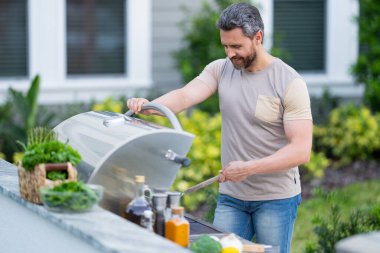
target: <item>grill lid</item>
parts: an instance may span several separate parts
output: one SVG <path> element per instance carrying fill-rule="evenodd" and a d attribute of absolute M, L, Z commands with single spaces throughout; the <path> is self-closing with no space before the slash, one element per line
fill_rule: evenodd
<path fill-rule="evenodd" d="M 99 184 L 105 186 L 105 192 L 103 200 L 103 207 L 120 214 L 120 208 L 132 199 L 134 195 L 134 176 L 139 175 L 145 175 L 146 183 L 153 189 L 169 189 L 173 182 L 182 164 L 186 163 L 186 156 L 191 146 L 194 136 L 188 132 L 183 131 L 175 115 L 167 108 L 155 103 L 148 103 L 143 106 L 144 109 L 157 109 L 165 115 L 176 129 L 167 128 L 133 117 L 131 112 L 120 114 L 108 112 L 87 112 L 76 115 L 64 121 L 54 128 L 60 140 L 67 142 L 82 155 L 82 160 L 77 167 L 78 173 L 78 178 L 88 183 Z"/>

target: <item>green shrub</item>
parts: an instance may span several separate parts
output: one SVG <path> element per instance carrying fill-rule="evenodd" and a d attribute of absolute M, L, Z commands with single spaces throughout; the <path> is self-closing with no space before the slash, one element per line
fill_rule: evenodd
<path fill-rule="evenodd" d="M 312 152 L 311 154 L 310 161 L 307 163 L 300 166 L 302 170 L 306 170 L 306 179 L 317 178 L 321 178 L 324 176 L 324 172 L 326 168 L 330 165 L 330 162 L 328 158 L 326 158 L 325 154 L 321 152 L 317 153 L 316 152 Z"/>
<path fill-rule="evenodd" d="M 327 125 L 314 125 L 313 128 L 313 152 L 320 153 L 320 152 L 324 153 L 327 157 L 332 157 L 332 155 L 329 149 L 324 143 L 323 140 L 324 136 L 326 136 L 329 128 Z"/>
<path fill-rule="evenodd" d="M 92 107 L 92 110 L 97 111 L 109 111 L 113 112 L 122 113 L 123 111 L 123 101 L 121 100 L 114 99 L 111 97 L 106 97 L 102 102 L 94 104 Z"/>
<path fill-rule="evenodd" d="M 50 126 L 52 121 L 55 116 L 53 112 L 46 110 L 41 111 L 41 106 L 38 105 L 38 99 L 40 83 L 40 78 L 38 75 L 31 81 L 31 85 L 25 94 L 10 87 L 7 92 L 7 99 L 0 107 L 0 150 L 5 156 L 7 160 L 11 162 L 13 157 L 16 152 L 21 151 L 19 146 L 17 145 L 17 141 L 24 143 L 26 142 L 28 132 L 36 126 Z M 14 159 L 13 162 L 17 162 Z"/>
<path fill-rule="evenodd" d="M 345 165 L 355 160 L 365 160 L 374 159 L 376 154 L 380 149 L 380 124 L 379 116 L 372 115 L 369 109 L 365 107 L 358 108 L 353 105 L 349 105 L 332 110 L 330 115 L 328 125 L 324 128 L 316 128 L 315 134 L 321 138 L 316 141 L 317 149 L 322 150 L 326 153 L 326 155 L 339 161 L 339 165 Z"/>
<path fill-rule="evenodd" d="M 314 125 L 315 124 L 326 124 L 328 121 L 328 116 L 332 110 L 338 107 L 341 99 L 331 94 L 330 93 L 328 89 L 324 89 L 323 93 L 321 97 L 311 97 L 311 107 L 313 118 Z"/>
<path fill-rule="evenodd" d="M 28 131 L 35 127 L 38 107 L 37 103 L 40 84 L 40 77 L 37 75 L 33 80 L 28 90 L 25 94 L 10 87 L 7 92 L 7 99 L 4 104 L 0 106 L 0 146 L 1 150 L 6 156 L 7 160 L 11 160 L 12 154 L 18 150 L 17 141 L 26 142 Z"/>
<path fill-rule="evenodd" d="M 333 204 L 330 209 L 330 213 L 327 218 L 323 218 L 320 216 L 313 217 L 313 223 L 315 224 L 314 231 L 317 236 L 317 241 L 310 241 L 306 247 L 305 252 L 310 253 L 331 253 L 335 252 L 335 246 L 337 242 L 347 237 L 357 234 L 366 232 L 375 231 L 380 229 L 380 205 L 375 205 L 368 209 L 355 209 L 352 211 L 347 219 L 343 219 L 341 210 L 338 205 Z"/>

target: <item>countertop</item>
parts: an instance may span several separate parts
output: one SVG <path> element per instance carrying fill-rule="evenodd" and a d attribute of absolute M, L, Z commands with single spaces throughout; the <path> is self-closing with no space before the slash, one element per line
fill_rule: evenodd
<path fill-rule="evenodd" d="M 46 210 L 43 206 L 31 203 L 26 201 L 20 197 L 18 181 L 17 167 L 1 159 L 0 160 L 0 194 L 10 199 L 18 204 L 20 208 L 27 209 L 75 237 L 74 239 L 78 239 L 92 246 L 96 252 L 113 252 L 117 253 L 132 252 L 136 253 L 165 252 L 167 253 L 174 252 L 178 253 L 190 251 L 177 245 L 130 222 L 106 210 L 96 206 L 92 211 L 84 213 L 73 214 L 57 213 Z M 6 231 L 3 226 L 2 231 Z"/>

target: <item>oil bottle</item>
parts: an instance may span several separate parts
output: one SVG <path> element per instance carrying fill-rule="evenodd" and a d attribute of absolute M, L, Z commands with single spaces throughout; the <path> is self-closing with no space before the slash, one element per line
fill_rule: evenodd
<path fill-rule="evenodd" d="M 142 218 L 145 210 L 153 211 L 149 203 L 146 199 L 144 194 L 145 188 L 146 190 L 145 181 L 145 176 L 138 175 L 136 176 L 135 177 L 135 196 L 133 200 L 127 205 L 124 215 L 125 218 L 132 222 L 141 226 L 142 226 Z"/>

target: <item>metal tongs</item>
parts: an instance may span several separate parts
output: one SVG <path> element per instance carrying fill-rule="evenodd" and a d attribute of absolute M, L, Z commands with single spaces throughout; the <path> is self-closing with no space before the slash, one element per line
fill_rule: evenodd
<path fill-rule="evenodd" d="M 200 183 L 189 188 L 182 193 L 185 194 L 186 194 L 194 192 L 209 185 L 210 185 L 215 182 L 219 180 L 219 176 L 221 175 L 217 175 Z"/>

